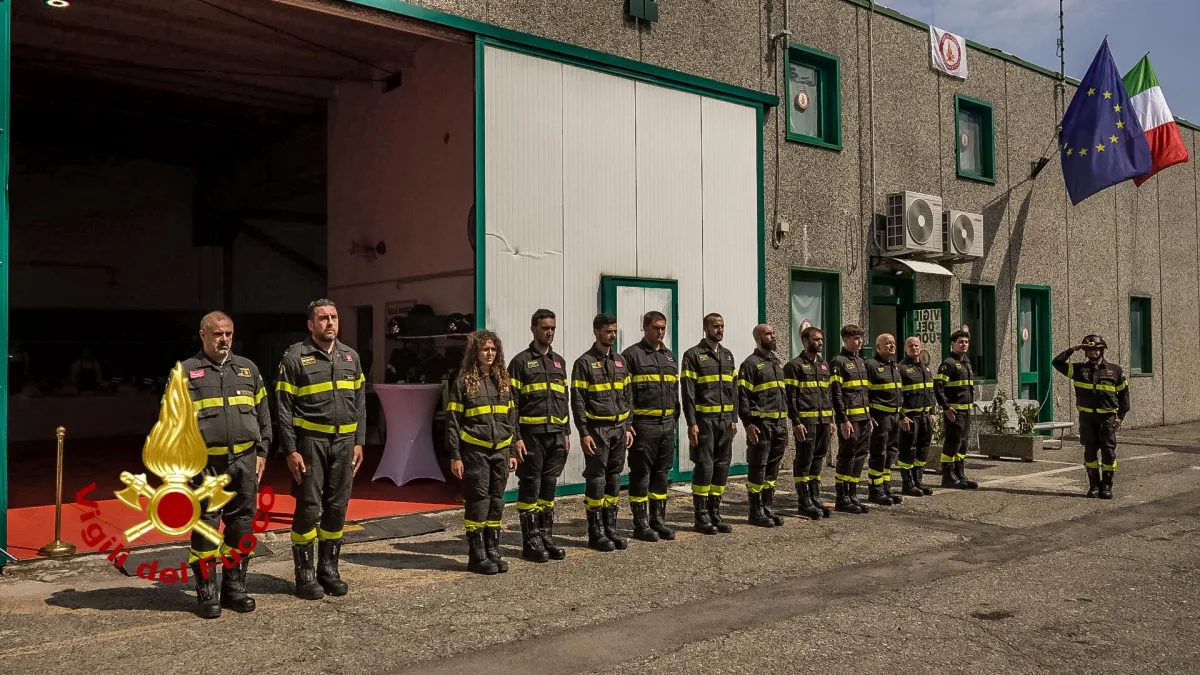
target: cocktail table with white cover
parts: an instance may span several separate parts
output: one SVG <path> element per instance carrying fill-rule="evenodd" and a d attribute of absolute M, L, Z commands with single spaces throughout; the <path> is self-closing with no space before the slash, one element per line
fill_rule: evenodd
<path fill-rule="evenodd" d="M 443 388 L 441 384 L 374 384 L 373 389 L 379 398 L 386 424 L 386 442 L 381 460 L 372 480 L 387 478 L 401 486 L 414 480 L 425 478 L 445 482 L 444 477 L 435 454 L 432 437 L 434 413 L 441 402 Z"/>

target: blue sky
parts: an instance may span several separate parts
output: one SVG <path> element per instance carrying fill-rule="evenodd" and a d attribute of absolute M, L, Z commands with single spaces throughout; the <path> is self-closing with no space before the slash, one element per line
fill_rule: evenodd
<path fill-rule="evenodd" d="M 1066 75 L 1079 79 L 1083 76 L 1106 34 L 1119 71 L 1125 74 L 1148 51 L 1168 104 L 1175 116 L 1200 124 L 1200 35 L 1200 0 L 1065 0 Z M 1057 0 L 881 0 L 878 4 L 988 46 L 1001 49 L 1032 63 L 1057 71 L 1060 62 L 1055 50 L 1059 24 Z"/>

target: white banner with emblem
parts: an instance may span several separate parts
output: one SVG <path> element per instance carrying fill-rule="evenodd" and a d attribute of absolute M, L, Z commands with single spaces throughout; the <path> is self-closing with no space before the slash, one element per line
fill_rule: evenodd
<path fill-rule="evenodd" d="M 933 68 L 949 75 L 963 79 L 967 79 L 967 53 L 965 41 L 962 37 L 930 26 L 931 54 Z"/>

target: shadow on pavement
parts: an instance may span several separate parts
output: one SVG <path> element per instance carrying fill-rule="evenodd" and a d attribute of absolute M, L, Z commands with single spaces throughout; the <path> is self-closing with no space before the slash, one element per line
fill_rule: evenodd
<path fill-rule="evenodd" d="M 1051 496 L 1084 499 L 1083 492 L 1072 492 L 1052 490 L 1025 489 L 981 486 L 975 491 L 982 492 L 998 492 L 1015 495 L 1036 496 Z"/>
<path fill-rule="evenodd" d="M 196 603 L 195 596 L 188 593 L 189 585 L 167 585 L 159 584 L 150 588 L 130 588 L 126 587 L 79 591 L 68 589 L 55 592 L 45 601 L 47 605 L 69 609 L 122 610 L 145 610 L 194 612 Z"/>

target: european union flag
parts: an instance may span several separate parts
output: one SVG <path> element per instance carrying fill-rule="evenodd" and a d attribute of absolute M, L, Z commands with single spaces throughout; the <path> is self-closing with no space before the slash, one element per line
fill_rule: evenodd
<path fill-rule="evenodd" d="M 1111 54 L 1105 38 L 1063 117 L 1060 151 L 1065 182 L 1072 203 L 1076 205 L 1101 190 L 1149 172 L 1152 167 L 1151 151 Z"/>

